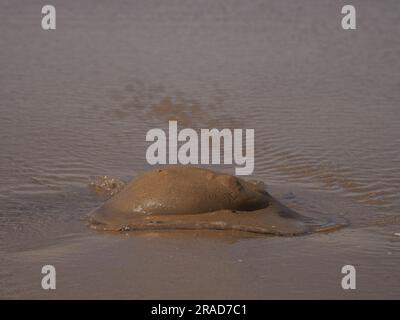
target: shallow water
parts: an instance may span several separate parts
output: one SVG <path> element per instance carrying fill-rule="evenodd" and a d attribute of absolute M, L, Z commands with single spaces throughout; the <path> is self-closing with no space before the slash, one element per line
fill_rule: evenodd
<path fill-rule="evenodd" d="M 223 4 L 212 1 L 118 1 L 118 5 L 103 1 L 53 2 L 57 10 L 57 31 L 45 32 L 40 29 L 40 1 L 0 1 L 0 152 L 0 297 L 9 298 L 289 298 L 400 298 L 400 237 L 394 234 L 400 232 L 400 82 L 399 63 L 400 5 L 398 1 L 352 1 L 358 13 L 357 31 L 345 31 L 340 28 L 340 5 L 331 1 L 227 1 Z M 87 189 L 92 176 L 107 175 L 126 180 L 150 168 L 145 159 L 147 130 L 155 127 L 166 128 L 168 119 L 177 119 L 181 127 L 254 128 L 256 148 L 254 178 L 265 181 L 268 191 L 287 205 L 308 216 L 346 219 L 351 226 L 333 233 L 291 238 L 245 238 L 235 235 L 152 235 L 132 237 L 96 233 L 88 228 L 83 220 L 88 212 L 105 201 Z M 40 288 L 41 266 L 53 263 L 57 269 L 57 291 L 47 292 Z M 341 289 L 341 267 L 351 263 L 357 267 L 357 290 L 349 292 Z M 234 173 L 234 166 L 212 166 L 217 170 Z"/>

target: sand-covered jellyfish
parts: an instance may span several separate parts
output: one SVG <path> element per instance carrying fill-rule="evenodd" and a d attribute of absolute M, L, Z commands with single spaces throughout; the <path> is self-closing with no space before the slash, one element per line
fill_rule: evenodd
<path fill-rule="evenodd" d="M 191 166 L 182 166 L 178 165 L 151 170 L 138 177 L 128 184 L 118 193 L 89 214 L 89 223 L 92 228 L 100 230 L 118 231 L 197 230 L 231 230 L 259 234 L 289 236 L 306 234 L 314 232 L 335 230 L 343 225 L 319 220 L 304 216 L 285 206 L 267 192 L 263 183 L 245 180 L 237 177 Z"/>

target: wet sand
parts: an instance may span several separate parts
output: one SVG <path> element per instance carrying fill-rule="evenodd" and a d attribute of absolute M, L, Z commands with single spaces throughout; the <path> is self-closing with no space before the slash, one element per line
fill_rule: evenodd
<path fill-rule="evenodd" d="M 25 276 L 6 283 L 7 291 L 2 293 L 2 297 L 14 298 L 83 299 L 94 298 L 123 299 L 274 299 L 287 298 L 291 299 L 350 298 L 399 298 L 399 277 L 389 266 L 399 260 L 398 240 L 385 248 L 377 248 L 376 242 L 370 240 L 372 235 L 376 238 L 375 229 L 354 230 L 348 229 L 335 233 L 314 235 L 302 238 L 238 239 L 233 236 L 229 242 L 225 235 L 221 238 L 202 235 L 178 236 L 174 238 L 155 236 L 129 238 L 115 235 L 88 236 L 62 240 L 60 244 L 10 255 L 6 259 L 6 264 L 13 267 L 12 273 Z M 57 289 L 51 293 L 40 289 L 40 269 L 44 261 L 51 261 L 58 270 Z M 344 291 L 340 286 L 341 277 L 340 270 L 344 260 L 358 268 L 357 291 Z"/>
<path fill-rule="evenodd" d="M 1 298 L 68 299 L 226 299 L 276 299 L 280 298 L 299 299 L 319 299 L 398 298 L 400 291 L 398 271 L 394 267 L 400 260 L 400 237 L 393 235 L 399 228 L 399 224 L 390 226 L 366 225 L 350 226 L 334 232 L 295 237 L 270 237 L 223 231 L 212 231 L 111 233 L 92 230 L 82 221 L 74 219 L 61 224 L 69 230 L 62 235 L 56 235 L 56 230 L 42 236 L 40 241 L 12 243 L 14 247 L 2 254 Z M 53 264 L 57 271 L 57 289 L 51 293 L 40 288 L 41 275 L 40 271 L 43 264 Z M 357 291 L 344 291 L 340 285 L 342 278 L 341 269 L 344 264 L 353 264 L 357 269 Z M 319 195 L 314 192 L 302 194 L 295 190 L 300 198 L 312 199 Z M 53 221 L 46 230 L 60 226 L 60 222 Z M 280 188 L 273 188 L 284 199 Z M 333 205 L 328 197 L 322 202 Z M 85 214 L 83 209 L 78 209 L 83 218 Z M 285 200 L 289 206 L 291 201 Z"/>
<path fill-rule="evenodd" d="M 48 33 L 41 30 L 38 15 L 41 1 L 16 1 L 0 0 L 0 63 L 1 67 L 0 88 L 0 298 L 140 298 L 180 299 L 197 298 L 346 298 L 400 298 L 400 292 L 400 210 L 399 49 L 399 1 L 353 1 L 361 15 L 356 32 L 344 32 L 340 27 L 340 8 L 335 2 L 311 0 L 301 5 L 293 1 L 268 1 L 232 2 L 229 6 L 213 1 L 197 2 L 176 0 L 156 5 L 151 1 L 124 2 L 119 5 L 88 0 L 79 2 L 52 1 L 57 9 L 57 31 Z M 263 181 L 271 195 L 298 213 L 318 219 L 345 219 L 350 225 L 338 231 L 297 237 L 271 237 L 212 232 L 157 233 L 132 235 L 104 233 L 89 229 L 86 219 L 89 212 L 107 201 L 87 189 L 93 177 L 107 175 L 126 181 L 151 168 L 145 161 L 145 133 L 152 128 L 166 129 L 171 118 L 186 128 L 255 128 L 255 172 L 250 178 Z M 41 289 L 41 267 L 52 263 L 57 269 L 57 290 L 49 292 Z M 341 267 L 348 264 L 355 265 L 357 272 L 357 290 L 341 290 Z M 203 166 L 233 175 L 234 166 Z"/>

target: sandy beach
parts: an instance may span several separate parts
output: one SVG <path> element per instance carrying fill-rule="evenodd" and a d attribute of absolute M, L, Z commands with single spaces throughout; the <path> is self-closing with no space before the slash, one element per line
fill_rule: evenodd
<path fill-rule="evenodd" d="M 40 1 L 0 1 L 0 155 L 0 299 L 386 299 L 400 299 L 400 116 L 399 33 L 400 3 L 396 1 L 352 1 L 359 13 L 357 30 L 345 31 L 340 27 L 340 5 L 331 1 L 310 0 L 301 5 L 295 1 L 228 1 L 224 4 L 211 1 L 123 1 L 116 3 L 83 0 L 78 2 L 52 1 L 57 10 L 57 30 L 47 32 L 40 29 Z M 281 237 L 226 231 L 199 231 L 103 232 L 89 228 L 86 216 L 108 199 L 90 190 L 90 181 L 105 175 L 128 182 L 153 167 L 146 160 L 146 133 L 153 128 L 168 130 L 168 120 L 176 120 L 180 128 L 230 128 L 254 129 L 254 172 L 246 178 L 263 181 L 268 192 L 285 205 L 304 216 L 325 220 L 346 221 L 347 226 L 333 232 Z M 42 265 L 53 265 L 57 271 L 57 290 L 42 290 Z M 353 265 L 357 271 L 357 290 L 343 290 L 341 269 L 344 265 Z M 234 175 L 236 163 L 198 166 Z"/>

